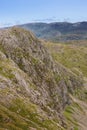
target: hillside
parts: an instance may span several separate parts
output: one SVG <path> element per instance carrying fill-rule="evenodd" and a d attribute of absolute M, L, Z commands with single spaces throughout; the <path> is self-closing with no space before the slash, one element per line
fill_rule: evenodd
<path fill-rule="evenodd" d="M 58 62 L 56 62 L 54 58 L 53 58 L 45 45 L 30 32 L 23 29 L 16 27 L 12 28 L 0 31 L 0 130 L 56 130 L 76 130 L 80 128 L 82 130 L 85 130 L 86 126 L 84 124 L 84 129 L 83 129 L 83 125 L 82 122 L 79 122 L 79 119 L 74 119 L 71 114 L 72 114 L 72 110 L 75 112 L 73 109 L 74 108 L 82 115 L 84 116 L 86 109 L 86 105 L 83 111 L 80 104 L 77 103 L 75 99 L 81 100 L 80 99 L 82 96 L 82 103 L 86 98 L 86 94 L 83 80 L 83 76 L 80 74 L 78 75 Z M 68 116 L 69 120 L 66 120 Z M 72 106 L 73 103 L 73 108 Z"/>
<path fill-rule="evenodd" d="M 73 72 L 79 76 L 79 75 L 83 77 L 84 79 L 84 84 L 85 88 L 83 92 L 84 93 L 83 96 L 85 93 L 85 98 L 83 98 L 82 94 L 79 95 L 79 91 L 80 93 L 80 90 L 75 92 L 76 95 L 78 95 L 80 96 L 78 97 L 80 98 L 72 97 L 72 99 L 73 99 L 75 103 L 77 103 L 78 106 L 76 106 L 73 104 L 72 104 L 68 107 L 66 109 L 65 114 L 67 118 L 68 121 L 72 120 L 71 119 L 70 120 L 71 114 L 74 119 L 75 120 L 82 126 L 82 130 L 86 130 L 87 128 L 87 113 L 86 115 L 87 111 L 87 42 L 86 40 L 82 41 L 83 40 L 79 41 L 75 41 L 64 43 L 60 44 L 62 43 L 54 44 L 56 43 L 52 43 L 48 42 L 43 44 L 49 49 L 49 50 L 52 56 L 55 61 L 55 62 L 59 63 L 59 62 L 64 65 L 64 66 L 68 68 Z M 79 106 L 80 106 L 80 108 L 76 108 Z"/>
<path fill-rule="evenodd" d="M 57 41 L 61 41 L 76 40 L 82 40 L 87 39 L 87 22 L 70 23 L 67 22 L 56 22 L 52 23 L 31 23 L 22 25 L 20 26 L 28 30 L 31 30 L 37 37 L 52 41 L 57 42 Z"/>

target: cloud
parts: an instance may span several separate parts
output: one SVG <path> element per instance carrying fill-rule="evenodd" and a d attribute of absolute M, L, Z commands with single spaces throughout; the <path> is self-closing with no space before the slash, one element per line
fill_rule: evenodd
<path fill-rule="evenodd" d="M 49 22 L 60 21 L 60 20 L 53 16 L 53 17 L 42 19 L 34 19 L 31 21 L 38 22 Z"/>
<path fill-rule="evenodd" d="M 0 23 L 0 27 L 7 27 L 12 26 L 13 23 Z"/>
<path fill-rule="evenodd" d="M 14 23 L 16 25 L 20 25 L 21 23 L 19 20 Z"/>
<path fill-rule="evenodd" d="M 12 23 L 10 22 L 2 22 L 0 23 L 0 27 L 7 27 L 17 25 L 21 24 L 21 22 L 20 21 L 16 21 Z"/>
<path fill-rule="evenodd" d="M 33 19 L 32 22 L 70 22 L 71 21 L 70 18 L 59 19 L 54 16 L 49 18 L 43 19 Z"/>

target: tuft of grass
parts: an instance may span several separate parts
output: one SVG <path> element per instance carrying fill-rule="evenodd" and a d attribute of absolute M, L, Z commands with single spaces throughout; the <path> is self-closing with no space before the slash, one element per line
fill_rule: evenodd
<path fill-rule="evenodd" d="M 77 120 L 75 120 L 73 116 L 74 111 L 74 107 L 73 109 L 74 106 L 67 106 L 64 112 L 64 115 L 67 121 L 68 125 L 68 127 L 69 127 L 73 126 L 74 130 L 76 130 L 77 129 L 78 130 L 78 123 Z"/>
<path fill-rule="evenodd" d="M 24 99 L 20 98 L 15 98 L 17 99 L 12 100 L 12 102 L 9 107 L 6 108 L 5 106 L 1 105 L 0 106 L 0 127 L 2 128 L 6 128 L 10 130 L 26 130 L 24 129 L 28 130 L 30 127 L 35 128 L 38 130 L 42 130 L 45 129 L 50 130 L 48 129 L 57 130 L 64 130 L 61 126 L 57 125 L 59 124 L 54 121 L 52 120 L 54 119 L 50 119 L 44 116 L 39 112 L 37 111 L 39 110 L 38 106 L 30 102 L 28 99 L 28 102 L 26 98 L 26 102 Z"/>

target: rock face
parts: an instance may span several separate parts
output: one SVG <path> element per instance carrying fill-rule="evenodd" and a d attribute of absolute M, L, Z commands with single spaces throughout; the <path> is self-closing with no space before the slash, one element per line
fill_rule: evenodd
<path fill-rule="evenodd" d="M 72 101 L 69 95 L 74 93 L 74 90 L 78 90 L 79 89 L 83 86 L 82 79 L 60 64 L 59 63 L 55 63 L 47 49 L 42 45 L 40 40 L 39 40 L 30 32 L 23 29 L 17 27 L 13 27 L 13 28 L 5 30 L 0 31 L 0 128 L 12 130 L 12 129 L 17 130 L 33 130 L 31 129 L 40 130 L 61 130 L 68 129 L 67 124 L 64 117 L 62 113 L 66 106 L 70 104 Z"/>

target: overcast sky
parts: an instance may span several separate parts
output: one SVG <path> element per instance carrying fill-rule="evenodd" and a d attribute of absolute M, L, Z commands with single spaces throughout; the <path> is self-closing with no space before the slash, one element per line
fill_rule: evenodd
<path fill-rule="evenodd" d="M 87 0 L 0 0 L 0 26 L 6 26 L 15 24 L 19 24 L 33 22 L 51 22 L 56 21 L 60 22 L 63 21 L 72 22 L 87 21 Z"/>

